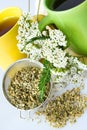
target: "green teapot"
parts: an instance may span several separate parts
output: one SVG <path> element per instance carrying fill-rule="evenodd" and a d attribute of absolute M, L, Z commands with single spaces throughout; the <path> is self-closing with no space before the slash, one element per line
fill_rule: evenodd
<path fill-rule="evenodd" d="M 46 25 L 53 24 L 55 24 L 57 28 L 59 28 L 67 37 L 68 44 L 71 48 L 73 50 L 77 53 L 83 55 L 87 56 L 87 0 L 86 0 L 80 4 L 75 7 L 72 8 L 67 10 L 61 11 L 56 11 L 52 10 L 53 2 L 54 4 L 55 0 L 44 0 L 44 6 L 48 14 L 47 16 L 43 18 L 39 24 L 40 31 L 44 29 Z"/>

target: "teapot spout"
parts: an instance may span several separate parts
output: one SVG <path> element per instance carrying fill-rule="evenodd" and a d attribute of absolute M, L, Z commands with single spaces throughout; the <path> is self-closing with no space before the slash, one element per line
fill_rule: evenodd
<path fill-rule="evenodd" d="M 47 25 L 53 24 L 58 28 L 62 30 L 64 30 L 65 29 L 63 20 L 62 19 L 58 13 L 57 16 L 55 15 L 52 16 L 48 15 L 43 18 L 39 23 L 39 27 L 40 31 L 44 30 Z M 55 19 L 56 16 L 57 19 Z"/>
<path fill-rule="evenodd" d="M 50 24 L 53 24 L 53 20 L 48 16 L 45 16 L 39 23 L 39 28 L 41 32 L 44 28 L 45 29 L 46 26 Z"/>

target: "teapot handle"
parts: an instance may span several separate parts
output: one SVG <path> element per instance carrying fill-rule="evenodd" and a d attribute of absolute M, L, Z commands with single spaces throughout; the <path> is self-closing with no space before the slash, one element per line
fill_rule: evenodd
<path fill-rule="evenodd" d="M 39 23 L 39 28 L 41 32 L 46 26 L 46 25 L 53 24 L 53 21 L 49 15 L 45 16 Z"/>

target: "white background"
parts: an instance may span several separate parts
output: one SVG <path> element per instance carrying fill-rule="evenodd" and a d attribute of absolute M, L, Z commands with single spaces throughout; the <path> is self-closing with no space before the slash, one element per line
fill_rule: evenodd
<path fill-rule="evenodd" d="M 19 111 L 17 110 L 8 103 L 3 94 L 2 87 L 2 80 L 4 72 L 0 69 L 0 130 L 56 130 L 56 129 L 49 126 L 48 123 L 43 122 L 38 124 L 37 121 L 26 120 L 20 119 L 19 115 Z M 17 6 L 21 8 L 22 8 L 23 11 L 28 11 L 28 1 L 26 0 L 0 0 L 0 10 L 10 6 Z M 87 110 L 84 115 L 82 117 L 78 119 L 77 123 L 73 124 L 72 126 L 69 124 L 64 127 L 64 128 L 58 130 L 87 130 Z M 35 13 L 35 1 L 37 0 L 31 0 L 31 14 L 34 15 Z M 86 86 L 87 88 L 87 85 Z"/>
<path fill-rule="evenodd" d="M 24 12 L 28 11 L 28 0 L 0 0 L 0 10 L 10 6 L 17 6 L 23 9 Z M 35 11 L 36 6 L 35 8 L 36 0 L 30 0 L 31 2 L 30 1 L 31 5 L 31 13 L 32 15 L 36 12 Z"/>

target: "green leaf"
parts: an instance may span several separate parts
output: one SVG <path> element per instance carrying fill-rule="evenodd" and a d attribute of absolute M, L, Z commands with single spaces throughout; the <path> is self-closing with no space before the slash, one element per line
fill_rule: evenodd
<path fill-rule="evenodd" d="M 44 96 L 46 88 L 46 84 L 50 82 L 51 77 L 50 66 L 50 61 L 49 63 L 46 59 L 43 64 L 44 64 L 44 66 L 40 79 L 38 87 L 39 87 L 40 95 L 40 102 L 43 102 L 44 98 Z"/>
<path fill-rule="evenodd" d="M 26 42 L 22 50 L 20 51 L 22 51 L 26 48 L 26 44 L 27 45 L 30 43 L 34 44 L 32 43 L 36 40 L 44 40 L 50 38 L 47 36 L 41 36 L 43 37 L 39 36 L 38 37 L 34 37 L 30 39 L 30 40 Z M 38 48 L 39 48 L 38 44 L 37 47 Z"/>

